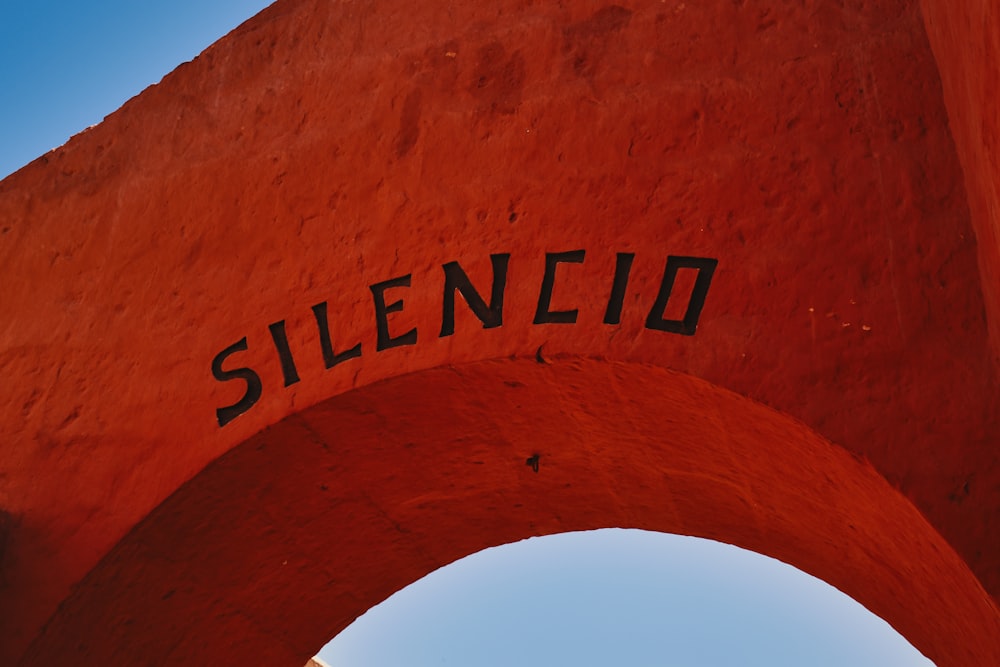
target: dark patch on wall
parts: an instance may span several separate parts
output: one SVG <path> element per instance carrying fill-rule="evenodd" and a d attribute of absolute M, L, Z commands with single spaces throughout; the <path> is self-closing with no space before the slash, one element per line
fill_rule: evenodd
<path fill-rule="evenodd" d="M 422 108 L 422 93 L 420 89 L 414 89 L 407 96 L 403 104 L 400 119 L 400 128 L 395 140 L 395 153 L 397 158 L 404 158 L 416 144 L 420 134 L 420 123 Z"/>
<path fill-rule="evenodd" d="M 521 102 L 526 74 L 525 60 L 518 50 L 508 57 L 505 46 L 498 42 L 493 42 L 480 48 L 478 54 L 478 62 L 470 86 L 470 91 L 483 107 L 494 113 L 508 115 L 516 111 Z"/>
<path fill-rule="evenodd" d="M 632 16 L 632 11 L 618 5 L 611 5 L 601 9 L 588 19 L 570 25 L 563 30 L 564 43 L 563 49 L 567 56 L 567 63 L 575 75 L 588 79 L 593 77 L 608 48 L 609 37 L 619 32 L 629 24 Z"/>

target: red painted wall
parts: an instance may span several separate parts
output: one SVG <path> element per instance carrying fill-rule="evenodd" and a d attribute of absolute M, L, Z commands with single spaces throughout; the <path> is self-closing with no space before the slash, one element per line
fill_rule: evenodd
<path fill-rule="evenodd" d="M 951 128 L 962 164 L 973 223 L 979 245 L 979 261 L 994 353 L 1000 350 L 1000 221 L 1000 117 L 997 100 L 1000 83 L 1000 14 L 996 5 L 985 0 L 976 0 L 958 5 L 938 1 L 924 0 L 922 6 L 928 35 L 938 62 Z"/>
<path fill-rule="evenodd" d="M 374 603 L 434 568 L 491 544 L 564 530 L 626 525 L 713 537 L 771 554 L 830 581 L 881 614 L 941 665 L 1000 664 L 1000 477 L 996 453 L 998 381 L 986 313 L 995 313 L 989 191 L 971 166 L 993 158 L 962 125 L 986 113 L 986 98 L 956 94 L 980 62 L 954 49 L 960 29 L 937 28 L 938 5 L 925 7 L 941 78 L 916 3 L 574 3 L 569 7 L 508 0 L 488 7 L 287 1 L 277 3 L 86 133 L 0 183 L 0 367 L 8 388 L 0 393 L 2 548 L 0 577 L 0 663 L 35 665 L 71 655 L 84 665 L 138 661 L 302 664 L 323 642 Z M 669 255 L 718 260 L 695 328 L 682 320 L 695 271 L 681 270 L 666 309 L 657 304 Z M 487 328 L 458 294 L 448 336 L 446 268 L 456 261 L 482 298 Z M 507 255 L 501 323 L 486 317 L 495 276 L 491 255 Z M 992 43 L 996 30 L 973 21 L 972 44 Z M 524 463 L 538 453 L 538 474 Z"/>

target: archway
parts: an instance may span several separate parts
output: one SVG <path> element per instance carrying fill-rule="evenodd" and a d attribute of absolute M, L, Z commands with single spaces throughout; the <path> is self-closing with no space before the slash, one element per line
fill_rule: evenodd
<path fill-rule="evenodd" d="M 303 664 L 327 640 L 372 605 L 436 568 L 483 548 L 535 535 L 611 526 L 634 527 L 714 538 L 777 557 L 834 584 L 886 619 L 928 656 L 945 664 L 990 664 L 1000 657 L 995 641 L 1000 625 L 987 595 L 968 569 L 912 505 L 866 464 L 779 413 L 698 379 L 650 366 L 566 358 L 490 361 L 414 373 L 338 396 L 279 422 L 229 452 L 178 491 L 120 543 L 82 583 L 31 648 L 25 664 L 40 664 L 73 650 L 90 663 L 123 664 L 156 656 L 165 664 Z"/>
<path fill-rule="evenodd" d="M 282 0 L 84 134 L 0 182 L 2 330 L 0 420 L 7 443 L 0 482 L 0 662 L 30 664 L 76 641 L 91 655 L 241 656 L 252 650 L 296 666 L 336 627 L 290 626 L 304 604 L 332 599 L 342 621 L 429 568 L 497 541 L 585 526 L 628 525 L 715 536 L 787 560 L 849 591 L 892 622 L 928 654 L 956 662 L 996 662 L 1000 553 L 995 548 L 1000 502 L 995 435 L 1000 427 L 995 286 L 981 282 L 996 271 L 989 191 L 966 190 L 936 67 L 917 2 L 540 3 L 524 2 L 391 4 Z M 335 520 L 347 548 L 317 543 L 297 529 Z M 341 554 L 322 571 L 280 556 L 286 542 L 305 554 Z M 965 57 L 944 68 L 951 90 L 964 91 Z M 308 578 L 321 592 L 288 606 L 284 596 Z M 189 632 L 195 608 L 215 636 Z M 386 556 L 344 561 L 362 545 Z M 247 559 L 240 535 L 267 561 Z M 272 607 L 244 601 L 261 591 Z"/>

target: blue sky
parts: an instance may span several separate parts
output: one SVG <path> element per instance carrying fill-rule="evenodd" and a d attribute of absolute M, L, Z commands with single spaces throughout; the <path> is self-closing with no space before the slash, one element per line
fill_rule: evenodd
<path fill-rule="evenodd" d="M 481 552 L 430 575 L 368 612 L 320 654 L 335 666 L 520 665 L 663 665 L 876 666 L 913 667 L 931 664 L 885 624 L 847 597 L 814 578 L 765 557 L 714 542 L 638 531 L 604 531 L 534 539 Z M 77 2 L 0 0 L 0 179 L 94 124 L 268 4 L 267 0 L 170 0 Z"/>
<path fill-rule="evenodd" d="M 748 667 L 754 666 L 839 667 L 905 667 L 931 664 L 888 626 L 853 600 L 822 581 L 768 557 L 709 540 L 635 530 L 612 529 L 537 538 L 483 551 L 432 573 L 365 614 L 319 654 L 331 666 L 389 667 L 443 665 L 493 667 L 609 666 Z"/>
<path fill-rule="evenodd" d="M 266 0 L 213 0 L 206 2 L 171 0 L 71 2 L 63 0 L 0 0 L 0 177 L 6 176 L 108 115 L 186 60 L 190 60 L 214 41 L 271 3 Z"/>

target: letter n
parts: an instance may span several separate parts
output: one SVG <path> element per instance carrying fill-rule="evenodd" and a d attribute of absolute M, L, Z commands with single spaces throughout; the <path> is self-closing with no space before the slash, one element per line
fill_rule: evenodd
<path fill-rule="evenodd" d="M 509 254 L 493 254 L 491 258 L 493 273 L 493 280 L 490 301 L 488 306 L 472 284 L 467 275 L 457 262 L 450 262 L 442 266 L 445 276 L 442 322 L 440 337 L 451 336 L 455 330 L 455 293 L 459 291 L 473 313 L 483 324 L 484 330 L 502 326 L 502 315 Z"/>

